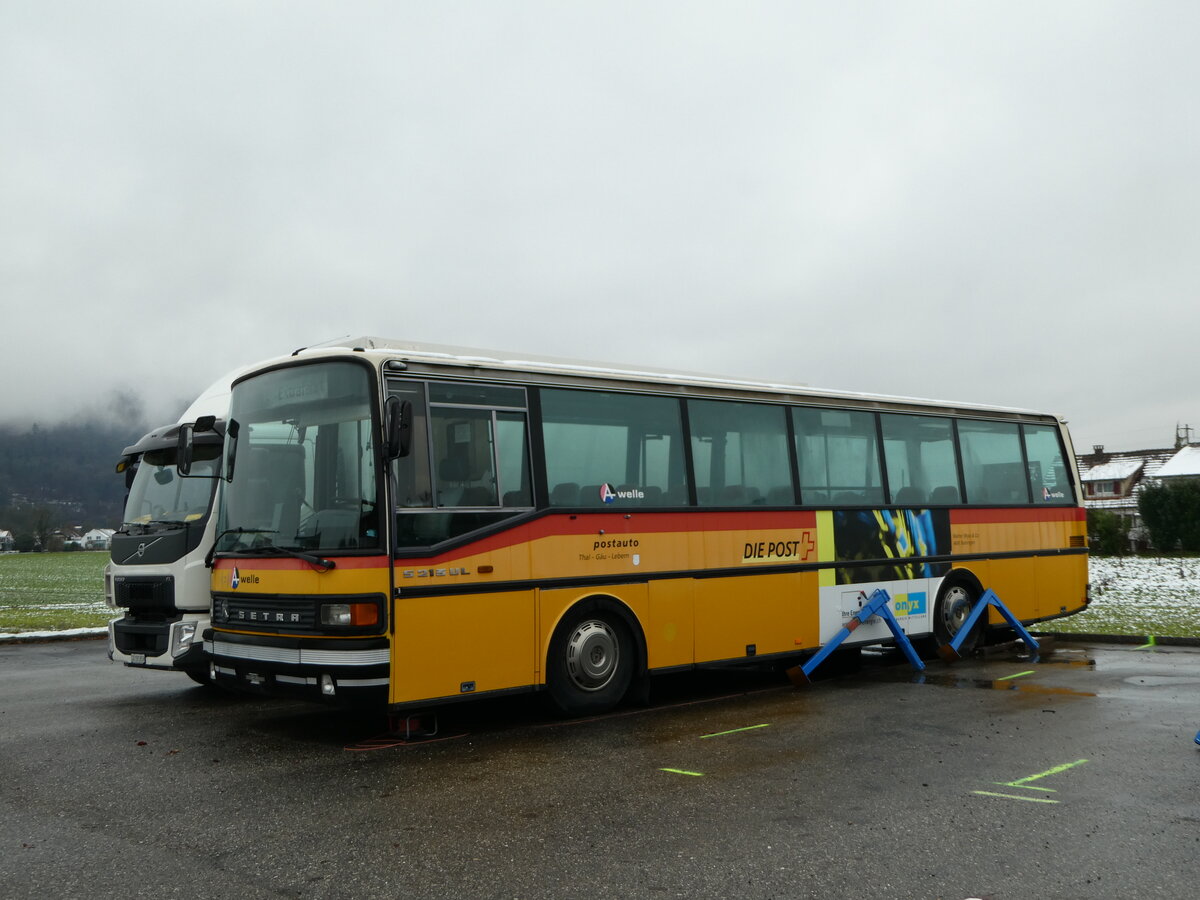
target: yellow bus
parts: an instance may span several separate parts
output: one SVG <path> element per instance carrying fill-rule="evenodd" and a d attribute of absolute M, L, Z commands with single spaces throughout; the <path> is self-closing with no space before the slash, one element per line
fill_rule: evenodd
<path fill-rule="evenodd" d="M 906 635 L 947 642 L 988 588 L 1025 624 L 1072 614 L 1088 604 L 1086 523 L 1069 433 L 1055 416 L 1021 410 L 837 392 L 703 376 L 470 351 L 371 338 L 302 350 L 251 369 L 233 384 L 212 576 L 211 678 L 226 686 L 376 705 L 397 712 L 508 692 L 544 691 L 564 713 L 583 714 L 608 709 L 654 674 L 705 666 L 797 662 L 831 640 L 877 588 L 885 588 Z M 848 644 L 890 641 L 887 625 L 877 618 L 857 629 Z"/>

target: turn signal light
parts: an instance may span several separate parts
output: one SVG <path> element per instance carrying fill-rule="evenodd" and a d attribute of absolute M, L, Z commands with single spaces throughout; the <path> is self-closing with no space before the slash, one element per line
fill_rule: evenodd
<path fill-rule="evenodd" d="M 357 626 L 368 626 L 378 624 L 379 618 L 378 606 L 373 603 L 356 603 L 350 604 L 351 624 Z"/>

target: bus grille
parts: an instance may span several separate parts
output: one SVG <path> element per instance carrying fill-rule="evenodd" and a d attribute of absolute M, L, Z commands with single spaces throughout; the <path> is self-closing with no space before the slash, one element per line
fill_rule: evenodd
<path fill-rule="evenodd" d="M 310 598 L 290 599 L 280 599 L 222 595 L 214 595 L 213 620 L 215 625 L 243 627 L 248 626 L 269 627 L 273 629 L 312 629 L 316 622 L 316 601 Z"/>

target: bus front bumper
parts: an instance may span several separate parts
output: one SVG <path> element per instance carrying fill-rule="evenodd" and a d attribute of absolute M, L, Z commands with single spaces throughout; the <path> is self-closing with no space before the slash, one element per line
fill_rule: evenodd
<path fill-rule="evenodd" d="M 210 659 L 210 678 L 218 685 L 245 692 L 273 694 L 325 700 L 345 704 L 385 704 L 388 698 L 390 663 L 390 645 L 386 636 L 358 639 L 332 638 L 298 638 L 252 635 L 211 630 L 205 633 L 205 649 Z"/>

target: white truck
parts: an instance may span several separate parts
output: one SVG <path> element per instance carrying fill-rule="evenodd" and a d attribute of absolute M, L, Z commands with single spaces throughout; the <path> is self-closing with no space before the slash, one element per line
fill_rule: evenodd
<path fill-rule="evenodd" d="M 114 535 L 104 577 L 106 604 L 123 615 L 111 620 L 108 629 L 108 658 L 128 666 L 184 672 L 197 683 L 208 684 L 209 665 L 201 638 L 211 619 L 210 571 L 204 560 L 215 540 L 215 508 L 230 386 L 233 373 L 212 385 L 174 424 L 153 430 L 124 450 L 116 472 L 124 473 L 128 490 L 122 526 Z M 177 464 L 180 428 L 192 430 L 190 470 L 184 475 Z"/>

